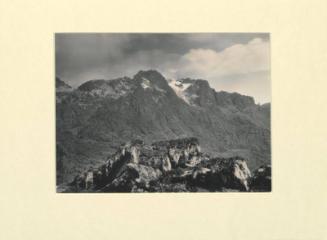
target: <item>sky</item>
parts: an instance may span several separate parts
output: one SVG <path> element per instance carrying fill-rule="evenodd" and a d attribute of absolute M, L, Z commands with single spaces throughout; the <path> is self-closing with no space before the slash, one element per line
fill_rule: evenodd
<path fill-rule="evenodd" d="M 263 104 L 271 101 L 270 64 L 270 38 L 268 33 L 181 33 L 177 34 L 161 33 L 154 34 L 144 33 L 56 33 L 55 38 L 55 51 L 56 75 L 71 86 L 77 87 L 84 82 L 95 79 L 112 79 L 125 76 L 132 77 L 140 70 L 147 70 L 152 69 L 157 70 L 167 78 L 176 79 L 183 78 L 204 79 L 208 81 L 211 87 L 218 91 L 236 92 L 253 97 L 257 103 Z"/>

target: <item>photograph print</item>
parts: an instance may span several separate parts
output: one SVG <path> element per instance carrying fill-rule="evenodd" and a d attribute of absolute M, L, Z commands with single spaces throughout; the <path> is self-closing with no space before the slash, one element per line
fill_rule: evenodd
<path fill-rule="evenodd" d="M 61 193 L 139 193 L 174 192 L 268 192 L 272 191 L 271 180 L 271 120 L 270 33 L 55 33 L 55 88 L 56 110 L 56 192 Z"/>

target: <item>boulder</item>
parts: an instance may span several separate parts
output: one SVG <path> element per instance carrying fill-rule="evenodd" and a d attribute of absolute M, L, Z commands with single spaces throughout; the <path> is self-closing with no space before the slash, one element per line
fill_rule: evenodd
<path fill-rule="evenodd" d="M 271 165 L 265 165 L 258 168 L 258 169 L 254 171 L 253 177 L 251 181 L 251 190 L 254 191 L 263 191 L 268 192 L 266 191 L 271 191 Z"/>
<path fill-rule="evenodd" d="M 150 191 L 150 188 L 154 181 L 158 180 L 158 179 L 162 174 L 159 169 L 155 169 L 151 167 L 138 164 L 130 163 L 126 165 L 126 166 L 119 176 L 101 190 L 107 192 L 139 192 Z"/>
<path fill-rule="evenodd" d="M 171 171 L 172 168 L 170 160 L 168 156 L 166 156 L 162 158 L 162 168 L 163 172 L 167 172 Z"/>
<path fill-rule="evenodd" d="M 240 191 L 250 191 L 249 182 L 251 175 L 250 171 L 248 168 L 245 160 L 239 157 L 234 157 L 232 158 L 215 158 L 204 161 L 196 168 L 193 170 L 192 179 L 192 184 L 200 186 L 208 189 L 211 191 L 220 191 L 224 188 L 236 189 Z"/>

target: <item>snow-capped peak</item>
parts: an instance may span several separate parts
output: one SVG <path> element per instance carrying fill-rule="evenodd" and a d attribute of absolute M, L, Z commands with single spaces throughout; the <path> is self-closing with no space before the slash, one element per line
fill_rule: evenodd
<path fill-rule="evenodd" d="M 187 103 L 191 105 L 190 100 L 186 92 L 184 91 L 192 85 L 191 83 L 183 83 L 182 81 L 173 79 L 169 79 L 171 80 L 168 80 L 168 85 L 175 91 L 176 95 L 182 99 Z"/>

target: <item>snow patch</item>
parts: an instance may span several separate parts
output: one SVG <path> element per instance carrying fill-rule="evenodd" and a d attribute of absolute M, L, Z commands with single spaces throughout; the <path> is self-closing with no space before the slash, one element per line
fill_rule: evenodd
<path fill-rule="evenodd" d="M 142 80 L 143 80 L 141 84 L 141 86 L 145 89 L 150 88 L 150 81 L 147 79 L 143 77 L 142 76 Z"/>
<path fill-rule="evenodd" d="M 191 83 L 182 83 L 181 81 L 172 79 L 168 81 L 168 85 L 174 90 L 177 96 L 183 100 L 188 104 L 191 105 L 190 98 L 186 92 L 184 91 L 192 85 Z"/>
<path fill-rule="evenodd" d="M 160 88 L 154 84 L 151 83 L 150 80 L 146 79 L 147 78 L 142 77 L 142 81 L 143 80 L 141 84 L 141 85 L 143 88 L 144 89 L 153 89 L 160 92 L 165 93 L 166 93 L 166 91 Z"/>

